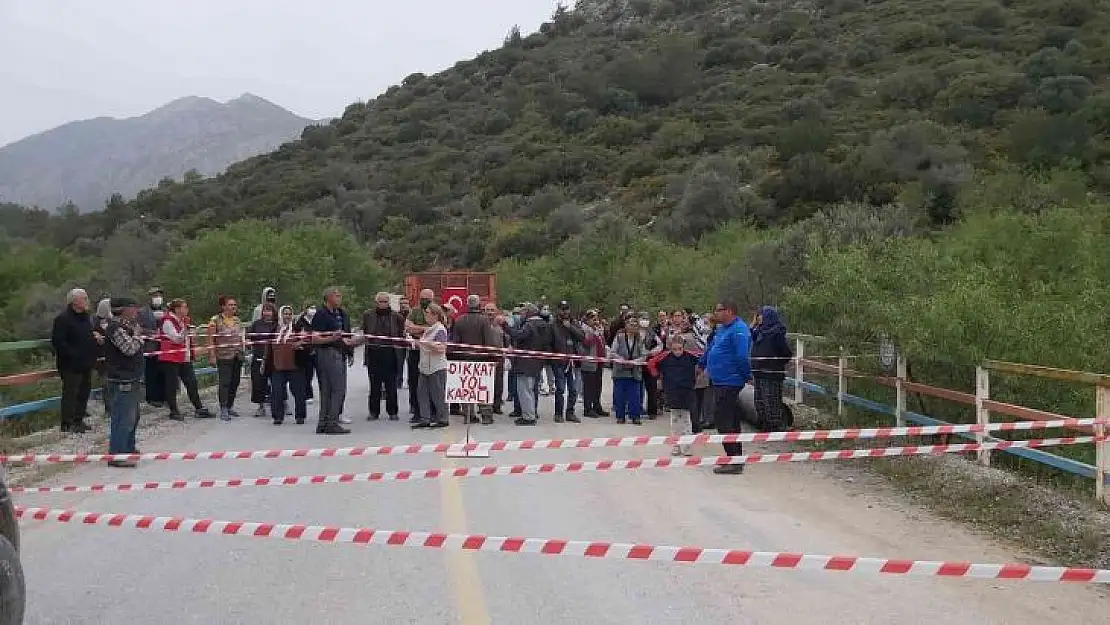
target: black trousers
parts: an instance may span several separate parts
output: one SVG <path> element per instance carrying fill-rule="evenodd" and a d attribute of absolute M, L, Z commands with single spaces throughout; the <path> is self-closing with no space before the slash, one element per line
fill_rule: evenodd
<path fill-rule="evenodd" d="M 236 357 L 231 359 L 221 359 L 217 361 L 218 387 L 218 395 L 220 408 L 225 409 L 233 408 L 240 381 L 242 362 L 242 358 Z"/>
<path fill-rule="evenodd" d="M 643 377 L 644 387 L 646 391 L 646 414 L 656 416 L 659 411 L 659 391 L 658 378 L 651 375 L 645 366 L 643 373 Z"/>
<path fill-rule="evenodd" d="M 144 374 L 145 392 L 145 399 L 148 404 L 161 404 L 166 401 L 165 394 L 165 375 L 164 368 L 159 360 L 157 356 L 145 358 Z"/>
<path fill-rule="evenodd" d="M 87 415 L 88 403 L 91 391 L 92 369 L 81 371 L 59 371 L 62 382 L 62 394 L 60 408 L 60 422 L 62 426 L 69 426 L 81 423 Z"/>
<path fill-rule="evenodd" d="M 262 405 L 267 404 L 270 398 L 269 377 L 263 370 L 263 360 L 259 358 L 252 358 L 250 363 L 251 385 L 251 403 Z"/>
<path fill-rule="evenodd" d="M 499 410 L 503 401 L 505 390 L 505 380 L 504 359 L 496 368 L 493 401 L 493 407 L 495 410 Z"/>
<path fill-rule="evenodd" d="M 311 354 L 304 369 L 304 387 L 306 400 L 314 398 L 312 383 L 315 372 L 315 354 Z"/>
<path fill-rule="evenodd" d="M 420 375 L 419 370 L 419 359 L 420 355 L 418 349 L 411 349 L 407 356 L 408 399 L 409 407 L 409 412 L 416 418 L 420 418 L 420 408 L 418 400 L 418 391 Z"/>
<path fill-rule="evenodd" d="M 723 434 L 733 434 L 742 432 L 742 413 L 739 401 L 739 394 L 742 387 L 728 386 L 712 386 L 709 390 L 713 393 L 715 403 L 714 408 L 715 422 L 718 433 Z M 726 455 L 733 456 L 742 455 L 742 443 L 722 443 Z"/>
<path fill-rule="evenodd" d="M 601 400 L 603 377 L 603 370 L 599 368 L 597 371 L 582 371 L 583 389 L 583 403 L 585 412 L 592 412 L 596 413 L 602 411 Z"/>
<path fill-rule="evenodd" d="M 203 405 L 200 399 L 198 386 L 193 367 L 191 363 L 176 363 L 160 362 L 163 369 L 166 383 L 165 398 L 172 414 L 179 414 L 179 408 L 177 399 L 180 385 L 183 384 L 190 402 L 196 410 L 200 410 Z"/>
<path fill-rule="evenodd" d="M 377 363 L 371 363 L 367 370 L 369 379 L 370 389 L 368 404 L 369 413 L 371 417 L 378 418 L 380 414 L 382 396 L 384 391 L 387 415 L 393 417 L 399 414 L 397 379 L 397 369 L 393 367 L 384 367 Z"/>

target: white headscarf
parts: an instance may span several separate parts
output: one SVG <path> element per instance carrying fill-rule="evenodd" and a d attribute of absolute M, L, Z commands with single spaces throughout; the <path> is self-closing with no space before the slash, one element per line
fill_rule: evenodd
<path fill-rule="evenodd" d="M 278 312 L 277 318 L 278 328 L 276 342 L 280 343 L 289 341 L 293 333 L 293 322 L 294 324 L 293 310 L 291 306 L 281 306 Z M 287 310 L 291 316 L 288 324 L 284 318 L 284 314 Z"/>

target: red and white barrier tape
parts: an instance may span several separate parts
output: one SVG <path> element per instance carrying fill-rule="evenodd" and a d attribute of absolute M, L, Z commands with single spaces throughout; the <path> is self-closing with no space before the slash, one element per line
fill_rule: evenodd
<path fill-rule="evenodd" d="M 451 478 L 598 472 L 645 469 L 690 468 L 719 465 L 818 461 L 957 453 L 1018 447 L 1040 447 L 1086 443 L 1095 437 L 1075 437 L 1018 441 L 998 441 L 992 442 L 807 452 L 761 453 L 733 456 L 584 461 L 553 463 L 446 468 L 301 476 L 181 480 L 138 483 L 75 485 L 52 487 L 9 487 L 10 492 L 32 494 L 85 492 L 116 492 L 264 486 L 293 486 L 317 484 L 406 481 Z"/>
<path fill-rule="evenodd" d="M 0 455 L 0 463 L 82 463 L 120 460 L 193 461 L 197 460 L 315 458 L 326 458 L 420 454 L 471 451 L 516 451 L 585 448 L 634 447 L 661 445 L 748 442 L 794 442 L 822 440 L 887 438 L 905 436 L 921 436 L 956 433 L 1027 430 L 1098 425 L 1105 421 L 1088 418 L 1035 422 L 992 423 L 988 425 L 970 424 L 935 426 L 921 426 L 731 434 L 671 436 L 647 436 L 600 438 L 541 439 L 468 443 L 440 443 L 333 448 L 160 452 L 134 454 L 46 454 Z"/>
<path fill-rule="evenodd" d="M 692 564 L 700 564 L 869 574 L 1082 583 L 1110 583 L 1110 571 L 1084 568 L 1033 566 L 1022 564 L 980 564 L 965 562 L 926 561 L 742 550 L 540 538 L 508 537 L 443 533 L 383 530 L 368 528 L 251 522 L 119 514 L 53 509 L 16 507 L 16 514 L 20 519 L 192 534 L 213 534 L 327 543 L 441 549 L 457 551 L 480 551 Z"/>

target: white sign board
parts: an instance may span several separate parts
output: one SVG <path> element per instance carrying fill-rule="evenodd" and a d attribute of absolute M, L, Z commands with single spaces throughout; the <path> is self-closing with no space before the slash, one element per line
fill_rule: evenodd
<path fill-rule="evenodd" d="M 493 395 L 497 363 L 493 362 L 449 361 L 446 382 L 446 403 L 491 405 L 493 401 Z"/>

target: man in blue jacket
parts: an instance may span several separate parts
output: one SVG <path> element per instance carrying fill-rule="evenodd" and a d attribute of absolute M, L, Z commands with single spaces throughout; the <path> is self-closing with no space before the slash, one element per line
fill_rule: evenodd
<path fill-rule="evenodd" d="M 751 380 L 750 349 L 750 330 L 747 324 L 737 316 L 737 306 L 734 302 L 725 300 L 717 304 L 714 310 L 714 318 L 718 325 L 699 362 L 699 367 L 705 370 L 710 380 L 715 402 L 715 423 L 719 434 L 741 433 L 741 410 L 739 402 L 740 391 Z M 739 474 L 743 472 L 743 464 L 715 466 L 714 472 L 718 474 Z M 723 443 L 725 455 L 736 456 L 743 454 L 741 443 Z"/>

